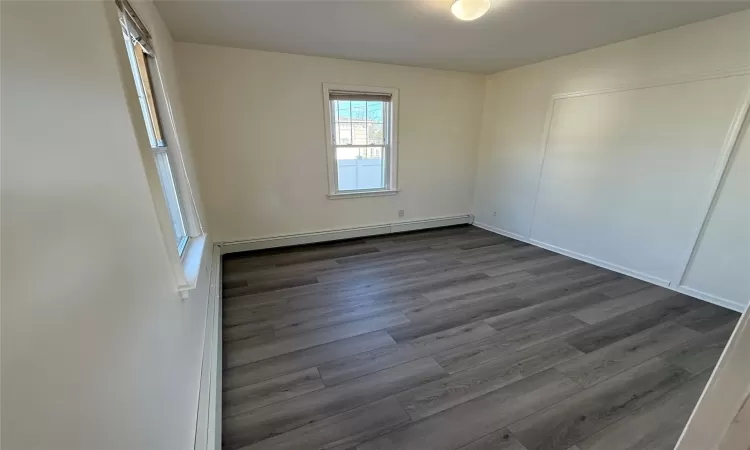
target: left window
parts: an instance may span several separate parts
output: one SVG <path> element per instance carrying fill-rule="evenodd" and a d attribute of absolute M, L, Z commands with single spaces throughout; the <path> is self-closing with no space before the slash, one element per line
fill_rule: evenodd
<path fill-rule="evenodd" d="M 167 206 L 178 254 L 182 257 L 189 240 L 186 212 L 183 204 L 176 169 L 180 166 L 180 162 L 174 160 L 163 131 L 159 108 L 156 99 L 155 90 L 161 86 L 153 81 L 159 82 L 156 64 L 156 58 L 148 31 L 127 2 L 117 0 L 120 13 L 120 22 L 130 65 L 138 96 L 142 114 L 156 166 L 162 192 Z"/>

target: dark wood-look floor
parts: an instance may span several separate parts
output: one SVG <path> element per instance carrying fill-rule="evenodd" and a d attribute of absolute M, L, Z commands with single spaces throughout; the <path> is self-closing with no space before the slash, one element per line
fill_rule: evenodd
<path fill-rule="evenodd" d="M 227 449 L 442 449 L 565 450 L 672 449 L 739 316 L 719 307 L 473 227 L 467 226 L 311 246 L 229 255 L 223 260 L 224 346 L 223 446 Z"/>

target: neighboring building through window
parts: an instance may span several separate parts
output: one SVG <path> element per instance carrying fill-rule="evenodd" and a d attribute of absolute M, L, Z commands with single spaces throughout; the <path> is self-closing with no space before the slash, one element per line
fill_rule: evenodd
<path fill-rule="evenodd" d="M 173 161 L 163 131 L 159 108 L 156 101 L 155 90 L 161 88 L 157 73 L 156 60 L 148 32 L 128 2 L 117 0 L 120 11 L 120 20 L 131 69 L 139 99 L 141 110 L 155 161 L 158 175 L 170 218 L 178 253 L 182 255 L 190 236 L 187 225 L 186 211 L 182 203 L 176 169 L 181 166 L 179 162 Z"/>
<path fill-rule="evenodd" d="M 398 94 L 397 89 L 348 86 L 340 86 L 325 84 L 324 88 L 329 166 L 329 194 L 333 196 L 356 195 L 373 195 L 396 192 L 396 117 Z"/>

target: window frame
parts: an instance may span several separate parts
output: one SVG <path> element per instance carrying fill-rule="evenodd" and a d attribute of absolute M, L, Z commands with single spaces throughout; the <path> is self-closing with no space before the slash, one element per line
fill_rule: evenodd
<path fill-rule="evenodd" d="M 399 192 L 397 183 L 398 165 L 398 95 L 400 91 L 396 88 L 363 86 L 323 83 L 324 122 L 327 154 L 328 170 L 329 199 L 394 195 Z M 332 91 L 371 94 L 383 94 L 390 95 L 391 99 L 388 109 L 388 114 L 384 114 L 383 122 L 384 145 L 336 145 L 333 125 L 335 121 L 334 111 L 330 94 Z M 338 186 L 338 169 L 335 150 L 339 147 L 378 147 L 383 148 L 384 179 L 384 187 L 376 189 L 364 189 L 339 191 Z"/>
<path fill-rule="evenodd" d="M 160 88 L 161 83 L 155 83 L 155 78 L 152 73 L 158 72 L 156 57 L 147 53 L 137 42 L 126 41 L 129 62 L 133 71 L 133 76 L 151 148 L 157 169 L 157 173 L 170 217 L 171 227 L 177 250 L 178 255 L 182 258 L 190 238 L 190 233 L 188 229 L 188 221 L 178 180 L 175 163 L 162 128 L 161 109 L 158 98 L 164 95 Z M 179 232 L 175 230 L 175 226 L 181 228 Z M 164 165 L 168 166 L 168 170 L 163 170 Z M 162 157 L 164 161 L 158 163 Z"/>
<path fill-rule="evenodd" d="M 170 100 L 169 78 L 164 76 L 159 58 L 147 58 L 154 103 L 165 141 L 155 152 L 151 144 L 153 135 L 149 137 L 148 122 L 140 100 L 138 84 L 134 77 L 132 60 L 128 51 L 129 45 L 122 39 L 128 35 L 135 37 L 146 52 L 155 57 L 161 50 L 159 37 L 154 42 L 147 26 L 137 12 L 144 4 L 131 5 L 127 0 L 117 0 L 105 4 L 108 14 L 111 36 L 116 46 L 115 50 L 119 74 L 121 78 L 125 103 L 136 140 L 137 151 L 140 155 L 164 245 L 165 253 L 174 275 L 176 291 L 183 300 L 188 299 L 192 291 L 196 288 L 205 257 L 210 257 L 210 240 L 201 223 L 199 212 L 191 182 L 187 172 L 186 163 Z M 185 221 L 186 237 L 177 242 L 157 165 L 157 155 L 166 155 L 161 162 L 167 162 L 176 195 Z M 123 20 L 128 28 L 132 27 L 133 33 L 123 34 Z M 168 46 L 162 54 L 169 58 Z M 161 170 L 167 169 L 167 164 L 162 164 Z M 152 17 L 147 13 L 146 18 Z"/>
<path fill-rule="evenodd" d="M 129 4 L 122 2 L 124 7 L 131 8 L 128 15 L 121 8 L 120 21 L 131 76 L 138 98 L 138 102 L 152 155 L 161 193 L 164 199 L 170 223 L 168 228 L 178 257 L 181 261 L 185 258 L 191 239 L 200 237 L 203 233 L 196 216 L 192 200 L 187 198 L 184 186 L 184 169 L 178 143 L 170 148 L 163 124 L 173 125 L 168 101 L 158 67 L 158 61 L 154 51 L 151 47 L 150 36 L 145 26 Z M 176 131 L 172 128 L 172 136 L 176 138 Z"/>

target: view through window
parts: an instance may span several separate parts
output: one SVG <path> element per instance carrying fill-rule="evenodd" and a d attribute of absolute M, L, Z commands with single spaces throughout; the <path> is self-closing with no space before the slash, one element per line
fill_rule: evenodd
<path fill-rule="evenodd" d="M 339 95 L 331 93 L 332 132 L 335 155 L 337 191 L 356 191 L 381 190 L 386 189 L 388 182 L 388 131 L 391 103 L 389 97 L 378 95 L 369 100 L 364 94 Z"/>

